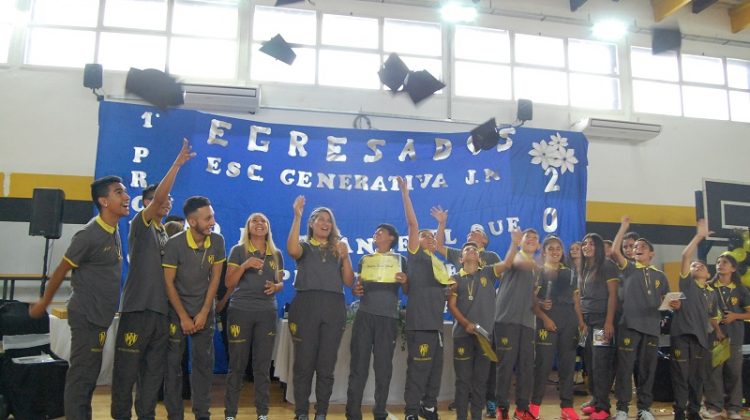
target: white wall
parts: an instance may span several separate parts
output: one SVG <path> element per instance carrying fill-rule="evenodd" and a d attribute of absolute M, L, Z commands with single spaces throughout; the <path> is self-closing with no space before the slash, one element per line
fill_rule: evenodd
<path fill-rule="evenodd" d="M 589 151 L 589 200 L 652 204 L 693 205 L 693 190 L 700 189 L 702 177 L 749 182 L 750 125 L 742 123 L 634 114 L 628 111 L 612 114 L 536 104 L 530 126 L 564 130 L 581 117 L 600 116 L 658 123 L 664 126 L 661 136 L 639 145 L 624 143 L 591 143 Z M 97 135 L 97 103 L 93 95 L 82 86 L 82 70 L 6 67 L 0 69 L 0 173 L 24 172 L 92 176 L 94 171 Z M 516 103 L 501 101 L 454 99 L 449 107 L 445 97 L 435 97 L 416 108 L 403 97 L 393 97 L 388 93 L 346 89 L 301 87 L 273 84 L 262 84 L 263 106 L 396 115 L 404 118 L 371 117 L 373 128 L 421 131 L 467 131 L 473 125 L 407 118 L 448 119 L 479 124 L 494 115 L 500 122 L 512 121 Z M 585 26 L 506 16 L 510 14 L 544 14 L 585 21 L 612 12 L 628 15 L 636 26 L 647 28 L 652 24 L 649 2 L 614 2 L 607 0 L 591 0 L 576 14 L 569 13 L 566 1 L 546 0 L 503 2 L 482 0 L 483 7 L 497 6 L 496 15 L 482 17 L 477 24 L 545 35 L 586 37 L 588 30 Z M 41 239 L 27 237 L 27 223 L 0 223 L 0 231 L 6 240 L 0 241 L 0 272 L 37 272 L 41 270 L 43 243 Z M 698 15 L 692 15 L 687 6 L 669 21 L 679 20 L 683 33 L 749 42 L 750 34 L 730 34 L 726 6 L 719 4 Z M 347 12 L 368 16 L 387 14 L 408 18 L 435 19 L 436 10 L 369 1 L 318 1 L 318 7 L 324 11 Z M 354 115 L 271 109 L 263 109 L 252 118 L 260 121 L 324 126 L 351 127 Z M 682 52 L 750 59 L 750 48 L 684 41 Z M 649 46 L 649 35 L 632 33 L 620 46 L 623 75 L 629 74 L 626 52 L 630 44 Z M 105 72 L 105 93 L 120 95 L 124 89 L 124 73 Z M 56 245 L 52 260 L 55 265 L 77 226 L 66 224 L 63 237 Z M 623 102 L 628 110 L 630 102 L 630 86 L 625 76 L 622 84 Z M 670 258 L 679 251 L 664 249 Z M 498 3 L 515 10 L 500 10 Z M 2 192 L 7 194 L 7 180 Z"/>

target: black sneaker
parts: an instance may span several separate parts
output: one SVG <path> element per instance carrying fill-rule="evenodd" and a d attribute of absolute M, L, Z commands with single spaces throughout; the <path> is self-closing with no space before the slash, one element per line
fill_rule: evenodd
<path fill-rule="evenodd" d="M 683 409 L 675 408 L 674 411 L 674 420 L 686 420 L 686 417 L 685 412 Z"/>
<path fill-rule="evenodd" d="M 418 420 L 418 417 L 414 415 L 406 415 L 405 418 L 405 420 Z"/>
<path fill-rule="evenodd" d="M 497 410 L 497 420 L 509 420 L 509 409 L 506 407 L 498 407 Z"/>
<path fill-rule="evenodd" d="M 309 416 L 306 414 L 300 414 L 302 415 L 297 415 L 295 416 L 295 420 L 309 420 Z"/>
<path fill-rule="evenodd" d="M 420 406 L 419 415 L 419 417 L 421 417 L 427 420 L 439 420 L 438 412 L 436 407 L 430 407 Z"/>

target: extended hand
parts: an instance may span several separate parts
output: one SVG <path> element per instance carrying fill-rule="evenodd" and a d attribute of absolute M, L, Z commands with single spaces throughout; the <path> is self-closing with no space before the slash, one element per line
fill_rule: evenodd
<path fill-rule="evenodd" d="M 192 147 L 191 147 L 187 138 L 183 138 L 183 141 L 181 149 L 174 163 L 178 166 L 182 166 L 183 164 L 197 155 L 196 153 L 192 151 Z"/>
<path fill-rule="evenodd" d="M 303 213 L 305 202 L 305 197 L 301 195 L 297 196 L 293 204 L 294 213 L 295 217 L 301 218 L 301 217 Z"/>

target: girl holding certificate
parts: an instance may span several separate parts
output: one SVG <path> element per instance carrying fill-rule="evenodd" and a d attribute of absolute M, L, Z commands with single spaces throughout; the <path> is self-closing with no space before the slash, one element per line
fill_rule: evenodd
<path fill-rule="evenodd" d="M 295 350 L 293 382 L 296 420 L 307 420 L 313 373 L 316 377 L 316 420 L 325 420 L 333 387 L 336 358 L 346 321 L 346 311 L 343 290 L 343 286 L 351 287 L 354 277 L 346 243 L 340 241 L 340 234 L 332 211 L 324 207 L 315 208 L 307 220 L 307 238 L 300 242 L 299 233 L 305 201 L 304 196 L 298 196 L 293 203 L 294 217 L 287 242 L 287 253 L 296 260 L 297 272 L 294 283 L 296 295 L 291 303 L 289 313 L 289 327 Z"/>
<path fill-rule="evenodd" d="M 277 305 L 275 294 L 282 289 L 283 257 L 274 244 L 268 219 L 263 213 L 253 213 L 248 217 L 244 231 L 239 243 L 232 248 L 227 266 L 226 281 L 227 293 L 231 293 L 228 311 L 228 330 L 229 372 L 226 379 L 227 387 L 225 397 L 225 418 L 237 416 L 239 397 L 251 348 L 253 356 L 252 360 L 255 385 L 255 403 L 258 419 L 266 420 L 269 409 L 269 373 L 276 329 L 277 315 Z"/>
<path fill-rule="evenodd" d="M 359 308 L 354 318 L 350 348 L 351 356 L 349 379 L 347 393 L 346 416 L 347 420 L 362 420 L 362 399 L 369 372 L 371 353 L 374 359 L 373 366 L 375 377 L 375 404 L 373 408 L 373 415 L 376 420 L 384 420 L 389 416 L 386 407 L 392 373 L 392 362 L 398 330 L 399 306 L 399 288 L 407 292 L 406 259 L 401 255 L 391 251 L 398 243 L 399 235 L 394 226 L 389 224 L 380 224 L 373 235 L 373 242 L 376 248 L 375 252 L 361 258 L 358 265 L 358 280 L 352 294 L 360 297 Z"/>

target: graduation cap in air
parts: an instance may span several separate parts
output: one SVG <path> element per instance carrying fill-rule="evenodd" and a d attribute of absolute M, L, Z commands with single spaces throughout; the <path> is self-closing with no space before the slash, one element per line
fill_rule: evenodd
<path fill-rule="evenodd" d="M 277 7 L 295 3 L 303 2 L 306 0 L 276 0 L 275 5 L 273 6 Z"/>
<path fill-rule="evenodd" d="M 682 35 L 679 28 L 652 28 L 652 54 L 659 54 L 671 51 L 679 52 L 681 47 Z"/>
<path fill-rule="evenodd" d="M 494 117 L 470 131 L 472 142 L 475 151 L 483 150 L 487 150 L 491 149 L 497 145 L 500 137 L 498 132 L 495 118 Z"/>
<path fill-rule="evenodd" d="M 261 46 L 260 51 L 268 55 L 289 65 L 292 65 L 296 58 L 296 54 L 280 34 L 277 34 L 268 41 L 264 42 L 262 48 Z"/>
<path fill-rule="evenodd" d="M 408 94 L 415 105 L 427 98 L 439 90 L 443 89 L 446 85 L 434 77 L 426 70 L 422 70 L 418 71 L 410 71 L 404 83 L 404 89 Z"/>
<path fill-rule="evenodd" d="M 398 91 L 409 74 L 409 69 L 396 53 L 391 53 L 378 72 L 380 81 L 392 91 L 394 92 Z"/>
<path fill-rule="evenodd" d="M 127 75 L 125 88 L 127 92 L 132 93 L 140 97 L 149 103 L 163 109 L 184 104 L 184 95 L 182 87 L 176 80 L 162 71 L 155 69 L 146 69 L 142 70 L 131 67 Z"/>

